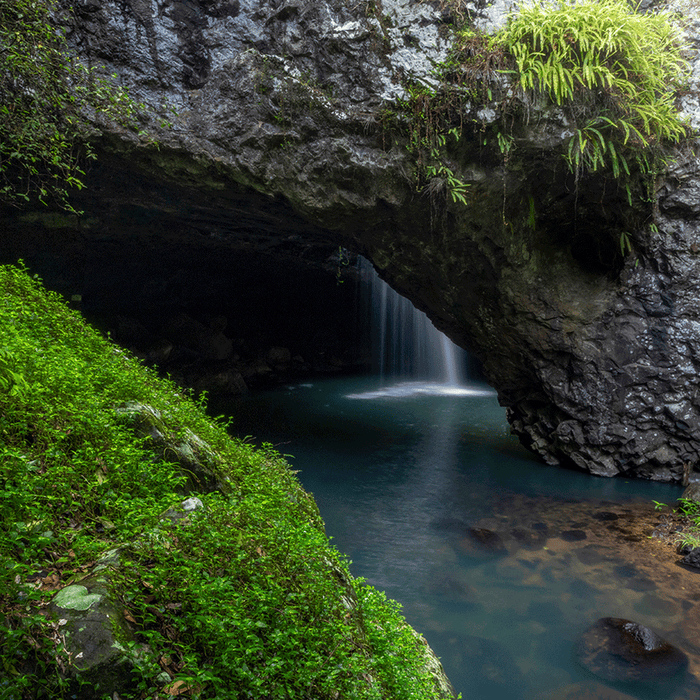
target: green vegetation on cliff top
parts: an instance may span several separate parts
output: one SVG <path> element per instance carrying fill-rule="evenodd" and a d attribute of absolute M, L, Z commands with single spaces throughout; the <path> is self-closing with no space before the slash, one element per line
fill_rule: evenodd
<path fill-rule="evenodd" d="M 133 689 L 120 698 L 230 698 L 426 700 L 443 696 L 427 664 L 426 645 L 404 622 L 397 605 L 347 572 L 347 561 L 329 544 L 316 506 L 281 456 L 269 446 L 259 449 L 229 436 L 222 422 L 208 418 L 200 405 L 101 336 L 22 268 L 6 266 L 0 268 L 0 699 L 93 697 L 73 680 L 76 661 L 67 654 L 59 623 L 52 617 L 49 604 L 57 591 L 92 575 L 97 559 L 118 547 L 118 563 L 108 570 L 109 588 L 134 636 L 123 645 L 134 660 Z M 192 444 L 214 475 L 218 489 L 196 493 L 194 475 L 186 471 L 173 448 L 154 450 L 153 436 L 138 431 L 132 408 L 150 406 L 160 435 L 171 445 Z M 164 511 L 197 494 L 204 506 L 176 524 L 163 517 Z"/>
<path fill-rule="evenodd" d="M 548 2 L 525 5 L 510 21 L 498 37 L 516 63 L 515 76 L 523 90 L 545 95 L 556 105 L 568 107 L 567 114 L 575 130 L 568 147 L 566 157 L 572 169 L 594 171 L 602 167 L 611 168 L 616 178 L 629 170 L 623 151 L 635 157 L 647 153 L 658 143 L 676 143 L 688 133 L 675 108 L 676 94 L 687 80 L 688 66 L 684 59 L 682 37 L 668 12 L 639 13 L 625 0 L 577 0 L 561 4 Z"/>
<path fill-rule="evenodd" d="M 68 211 L 75 211 L 69 201 L 69 190 L 83 188 L 81 163 L 94 156 L 89 146 L 90 120 L 105 120 L 132 125 L 136 106 L 125 91 L 92 67 L 87 67 L 67 51 L 59 13 L 52 0 L 0 0 L 0 200 L 16 205 L 33 200 L 47 204 L 52 201 Z"/>
<path fill-rule="evenodd" d="M 468 24 L 457 30 L 449 58 L 435 71 L 440 86 L 411 85 L 406 107 L 410 117 L 410 147 L 417 155 L 421 182 L 448 174 L 447 188 L 455 201 L 466 203 L 465 188 L 445 163 L 446 146 L 458 143 L 463 133 L 471 131 L 486 145 L 491 140 L 508 164 L 524 126 L 542 116 L 542 106 L 552 105 L 569 128 L 562 133 L 562 156 L 575 178 L 598 171 L 626 185 L 631 204 L 630 178 L 636 171 L 651 178 L 664 163 L 664 147 L 679 143 L 688 133 L 688 127 L 680 117 L 674 101 L 686 86 L 689 71 L 682 35 L 671 12 L 661 11 L 640 13 L 625 0 L 525 1 L 511 13 L 505 26 L 492 36 L 475 30 Z M 473 113 L 486 106 L 494 114 L 494 125 L 466 113 L 471 105 Z M 445 139 L 447 133 L 454 134 L 457 140 Z"/>

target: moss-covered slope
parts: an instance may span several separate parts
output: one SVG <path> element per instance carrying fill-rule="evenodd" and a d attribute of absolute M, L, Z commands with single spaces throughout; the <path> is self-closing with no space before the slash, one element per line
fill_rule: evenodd
<path fill-rule="evenodd" d="M 0 267 L 0 698 L 79 697 L 161 698 L 174 696 L 207 698 L 426 699 L 451 696 L 448 682 L 424 641 L 403 621 L 396 604 L 348 574 L 346 560 L 329 545 L 317 508 L 282 458 L 270 448 L 258 449 L 228 436 L 224 425 L 207 417 L 202 407 L 108 342 L 21 268 Z M 94 640 L 85 639 L 86 629 L 99 628 Z"/>

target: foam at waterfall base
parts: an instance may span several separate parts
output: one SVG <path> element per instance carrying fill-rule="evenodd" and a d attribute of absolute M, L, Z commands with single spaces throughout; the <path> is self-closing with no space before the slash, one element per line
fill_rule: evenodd
<path fill-rule="evenodd" d="M 414 396 L 489 396 L 495 394 L 493 390 L 455 384 L 450 384 L 434 382 L 402 382 L 375 390 L 360 393 L 346 394 L 344 398 L 356 399 L 399 398 L 404 398 Z"/>

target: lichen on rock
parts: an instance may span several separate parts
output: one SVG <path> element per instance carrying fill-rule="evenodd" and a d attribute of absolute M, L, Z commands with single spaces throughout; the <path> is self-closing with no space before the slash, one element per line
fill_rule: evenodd
<path fill-rule="evenodd" d="M 60 640 L 60 651 L 67 659 L 69 671 L 74 679 L 76 688 L 80 686 L 79 697 L 84 700 L 96 700 L 114 692 L 124 693 L 135 688 L 133 672 L 137 662 L 135 649 L 128 650 L 125 643 L 133 640 L 133 634 L 114 595 L 110 590 L 107 579 L 101 575 L 92 575 L 78 584 L 69 585 L 59 590 L 51 602 L 50 609 Z"/>
<path fill-rule="evenodd" d="M 87 588 L 82 585 L 70 585 L 60 590 L 55 597 L 53 602 L 55 606 L 64 609 L 85 611 L 101 600 L 103 596 L 98 593 L 89 593 Z"/>

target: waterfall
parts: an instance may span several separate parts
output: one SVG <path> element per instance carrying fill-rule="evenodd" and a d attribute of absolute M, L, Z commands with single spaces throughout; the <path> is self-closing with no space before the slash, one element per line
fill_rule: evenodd
<path fill-rule="evenodd" d="M 457 346 L 443 333 L 441 333 L 441 342 L 443 358 L 446 372 L 446 376 L 445 380 L 448 385 L 459 385 L 461 381 L 460 365 L 458 360 L 461 349 Z"/>
<path fill-rule="evenodd" d="M 363 329 L 369 329 L 367 340 L 371 347 L 374 367 L 382 385 L 381 389 L 345 395 L 350 399 L 399 399 L 419 395 L 484 396 L 493 394 L 492 390 L 481 383 L 467 383 L 466 371 L 467 354 L 436 328 L 424 313 L 418 310 L 406 299 L 397 293 L 381 280 L 369 261 L 359 257 L 358 266 L 361 280 L 360 291 L 362 315 L 361 322 Z"/>
<path fill-rule="evenodd" d="M 363 323 L 368 323 L 371 330 L 370 339 L 375 370 L 383 379 L 420 381 L 443 384 L 454 388 L 464 384 L 466 353 L 436 328 L 424 313 L 415 308 L 409 300 L 401 296 L 379 277 L 371 264 L 363 258 L 358 258 L 362 288 L 364 315 Z"/>

